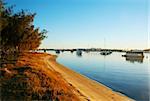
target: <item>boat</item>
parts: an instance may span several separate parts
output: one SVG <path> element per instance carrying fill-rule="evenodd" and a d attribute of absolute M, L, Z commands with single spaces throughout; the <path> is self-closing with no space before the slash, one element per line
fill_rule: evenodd
<path fill-rule="evenodd" d="M 113 52 L 112 51 L 105 49 L 105 37 L 104 40 L 104 49 L 99 53 L 102 55 L 107 56 L 105 55 L 109 55 Z"/>
<path fill-rule="evenodd" d="M 82 56 L 82 52 L 79 48 L 78 50 L 77 48 L 76 53 L 78 56 Z"/>
<path fill-rule="evenodd" d="M 143 59 L 144 56 L 143 51 L 139 50 L 129 50 L 131 51 L 127 51 L 125 55 L 121 55 L 124 57 L 133 57 L 137 58 L 137 57 L 141 58 L 142 57 Z"/>
<path fill-rule="evenodd" d="M 60 54 L 60 50 L 55 50 L 56 54 Z"/>
<path fill-rule="evenodd" d="M 99 54 L 104 55 L 109 55 L 113 52 L 111 51 L 103 51 Z"/>

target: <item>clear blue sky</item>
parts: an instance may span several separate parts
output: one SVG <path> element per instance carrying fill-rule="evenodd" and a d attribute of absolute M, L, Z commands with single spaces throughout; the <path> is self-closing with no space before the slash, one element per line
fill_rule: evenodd
<path fill-rule="evenodd" d="M 28 10 L 29 12 L 33 12 L 37 13 L 35 19 L 34 24 L 41 29 L 44 29 L 48 30 L 48 38 L 43 41 L 40 47 L 43 48 L 78 48 L 83 47 L 87 48 L 95 47 L 100 48 L 104 48 L 104 38 L 105 40 L 105 48 L 120 48 L 125 49 L 130 48 L 134 49 L 136 48 L 141 49 L 148 48 L 148 17 L 150 17 L 148 13 L 148 0 L 4 0 L 10 5 L 16 5 L 15 11 L 22 9 Z"/>

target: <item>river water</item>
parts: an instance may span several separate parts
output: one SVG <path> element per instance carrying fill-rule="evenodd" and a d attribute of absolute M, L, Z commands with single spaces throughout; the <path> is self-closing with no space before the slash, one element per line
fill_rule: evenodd
<path fill-rule="evenodd" d="M 127 96 L 138 101 L 150 101 L 149 97 L 150 95 L 150 88 L 149 84 L 150 80 L 150 53 L 145 53 L 143 59 L 128 59 L 121 56 L 126 53 L 120 52 L 113 52 L 112 54 L 105 56 L 99 54 L 101 53 L 97 52 L 93 52 L 85 53 L 87 52 L 82 52 L 82 56 L 77 55 L 75 51 L 74 53 L 68 52 L 64 52 L 56 55 L 58 55 L 57 61 L 62 64 L 73 70 L 94 80 L 105 85 L 110 88 Z M 48 53 L 55 54 L 55 52 L 54 52 L 50 52 Z"/>

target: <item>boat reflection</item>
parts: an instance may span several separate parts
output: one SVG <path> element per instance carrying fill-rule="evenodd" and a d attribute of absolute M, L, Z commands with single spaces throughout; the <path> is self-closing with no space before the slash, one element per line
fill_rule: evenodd
<path fill-rule="evenodd" d="M 143 59 L 145 58 L 142 57 L 125 57 L 126 59 L 126 61 L 128 61 L 132 63 L 136 62 L 141 63 L 143 63 Z"/>

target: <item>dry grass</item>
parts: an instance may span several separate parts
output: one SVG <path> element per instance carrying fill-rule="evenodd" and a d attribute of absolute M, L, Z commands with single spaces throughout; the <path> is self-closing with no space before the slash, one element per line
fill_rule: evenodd
<path fill-rule="evenodd" d="M 4 100 L 44 100 L 63 101 L 69 101 L 74 100 L 72 101 L 77 101 L 79 100 L 77 96 L 75 94 L 76 90 L 67 82 L 63 79 L 61 75 L 57 72 L 48 68 L 47 69 L 47 64 L 43 61 L 44 57 L 48 55 L 51 57 L 51 61 L 55 61 L 56 56 L 49 55 L 50 54 L 36 53 L 25 53 L 21 56 L 20 56 L 16 64 L 15 65 L 7 64 L 5 67 L 5 69 L 1 69 L 1 76 L 0 80 L 1 84 L 1 99 Z"/>

